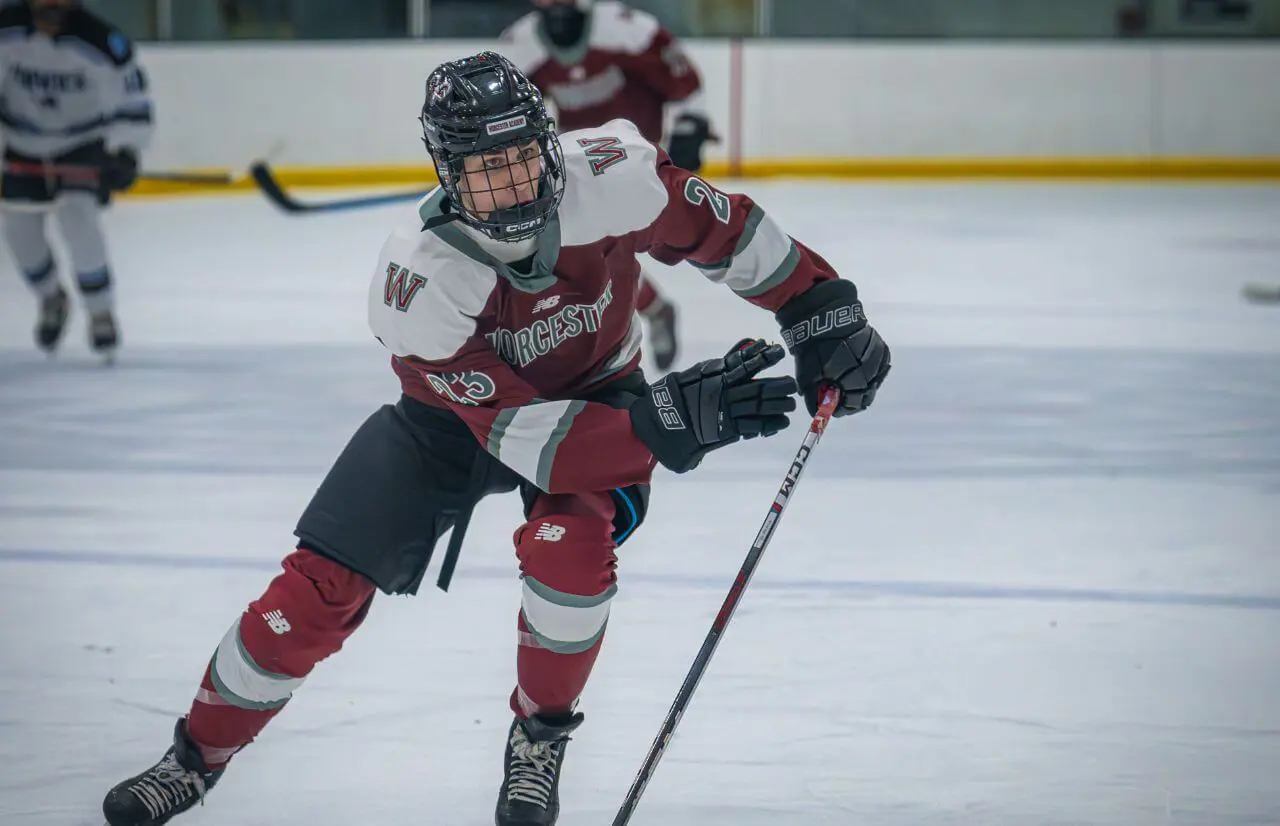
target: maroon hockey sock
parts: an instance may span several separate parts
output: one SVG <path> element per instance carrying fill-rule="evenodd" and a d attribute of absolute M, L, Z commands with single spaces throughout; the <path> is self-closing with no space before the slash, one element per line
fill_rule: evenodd
<path fill-rule="evenodd" d="M 235 752 L 252 741 L 285 704 L 315 664 L 340 649 L 345 639 L 359 627 L 370 606 L 375 586 L 348 568 L 301 548 L 283 559 L 284 571 L 272 581 L 263 595 L 248 606 L 220 643 L 204 675 L 187 720 L 187 731 L 212 769 L 223 766 Z"/>
<path fill-rule="evenodd" d="M 574 654 L 559 654 L 532 643 L 532 638 L 522 615 L 518 622 L 521 642 L 517 654 L 518 683 L 510 698 L 510 706 L 513 712 L 522 719 L 533 714 L 559 714 L 571 711 L 586 685 L 603 641 L 601 637 L 587 650 Z"/>
<path fill-rule="evenodd" d="M 522 608 L 518 619 L 517 686 L 511 695 L 511 708 L 519 717 L 570 711 L 585 686 L 600 649 L 616 579 L 616 561 L 612 532 L 613 502 L 607 493 L 580 495 L 543 495 L 535 503 L 531 519 L 516 532 L 516 548 L 523 576 Z"/>

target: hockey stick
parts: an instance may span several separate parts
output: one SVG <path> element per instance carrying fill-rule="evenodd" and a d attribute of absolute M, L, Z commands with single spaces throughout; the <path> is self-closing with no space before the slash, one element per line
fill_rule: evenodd
<path fill-rule="evenodd" d="M 259 161 L 251 165 L 250 172 L 252 178 L 266 197 L 286 212 L 298 214 L 356 209 L 406 201 L 420 199 L 426 195 L 428 190 L 419 190 L 375 196 L 360 197 L 323 202 L 306 203 L 298 201 L 285 192 L 266 163 Z"/>
<path fill-rule="evenodd" d="M 144 171 L 139 174 L 139 179 L 151 181 L 181 183 L 197 185 L 230 185 L 235 181 L 235 177 L 229 173 L 208 173 L 210 174 L 159 171 Z"/>
<path fill-rule="evenodd" d="M 52 176 L 72 179 L 95 180 L 99 177 L 100 171 L 97 167 L 88 165 L 47 164 L 35 162 L 9 161 L 4 164 L 4 172 L 17 176 L 38 177 Z M 137 179 L 201 185 L 214 184 L 221 184 L 225 185 L 233 183 L 234 177 L 228 173 L 216 174 L 208 174 L 164 171 L 140 172 Z"/>
<path fill-rule="evenodd" d="M 823 392 L 819 408 L 737 576 L 730 589 L 645 759 L 612 825 L 624 826 L 628 823 L 716 649 L 722 635 L 743 595 L 809 460 L 834 412 L 839 399 L 838 390 L 827 388 Z"/>

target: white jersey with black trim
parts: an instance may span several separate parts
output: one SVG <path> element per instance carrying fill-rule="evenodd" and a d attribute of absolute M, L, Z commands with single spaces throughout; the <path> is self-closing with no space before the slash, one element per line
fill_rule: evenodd
<path fill-rule="evenodd" d="M 131 40 L 92 13 L 77 8 L 67 13 L 62 30 L 53 37 L 36 30 L 27 4 L 0 8 L 0 131 L 6 147 L 18 153 L 36 157 L 52 157 L 97 140 L 103 140 L 109 150 L 128 148 L 138 151 L 147 146 L 153 130 L 152 106 L 146 76 L 137 61 Z"/>

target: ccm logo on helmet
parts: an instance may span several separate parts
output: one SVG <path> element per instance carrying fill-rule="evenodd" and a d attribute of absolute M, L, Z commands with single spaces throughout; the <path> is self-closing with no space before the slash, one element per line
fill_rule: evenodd
<path fill-rule="evenodd" d="M 527 118 L 522 115 L 513 118 L 487 123 L 486 128 L 487 135 L 492 136 L 508 132 L 525 127 L 527 124 Z"/>
<path fill-rule="evenodd" d="M 504 231 L 508 233 L 516 232 L 533 228 L 544 223 L 544 219 L 540 218 L 524 222 L 504 226 Z"/>

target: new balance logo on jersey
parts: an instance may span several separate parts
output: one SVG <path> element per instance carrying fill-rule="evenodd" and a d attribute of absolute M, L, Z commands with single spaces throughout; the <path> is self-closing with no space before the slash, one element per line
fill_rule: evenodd
<path fill-rule="evenodd" d="M 561 296 L 555 295 L 540 300 L 535 303 L 532 309 L 532 313 L 536 313 L 556 307 L 559 303 Z"/>
<path fill-rule="evenodd" d="M 384 303 L 389 307 L 401 312 L 407 312 L 410 304 L 420 289 L 425 286 L 427 282 L 426 278 L 416 273 L 412 273 L 406 268 L 391 261 L 386 271 L 386 279 L 384 289 Z"/>
<path fill-rule="evenodd" d="M 534 535 L 535 540 L 551 542 L 557 542 L 561 540 L 566 532 L 566 528 L 550 523 L 544 523 L 540 524 Z"/>
<path fill-rule="evenodd" d="M 266 621 L 270 629 L 277 635 L 282 635 L 291 631 L 291 625 L 284 616 L 281 610 L 275 610 L 262 614 L 263 619 Z"/>

